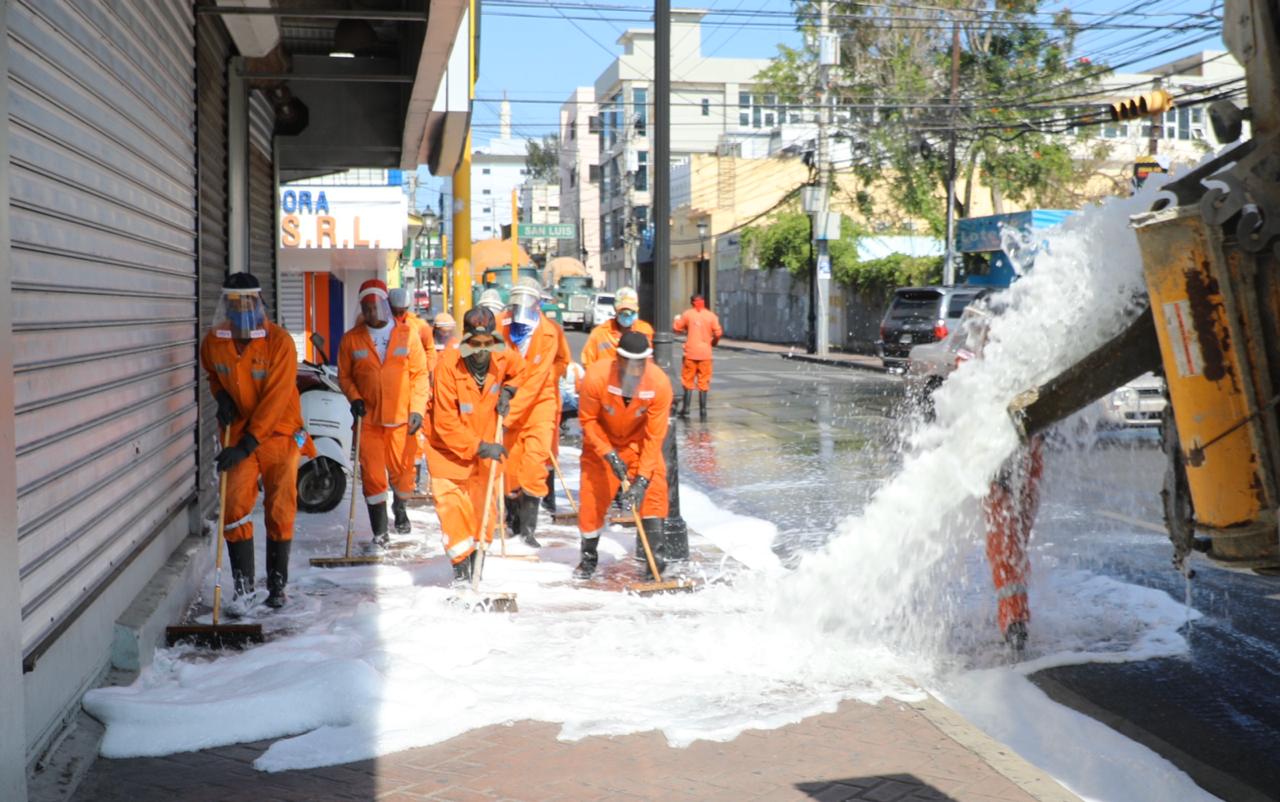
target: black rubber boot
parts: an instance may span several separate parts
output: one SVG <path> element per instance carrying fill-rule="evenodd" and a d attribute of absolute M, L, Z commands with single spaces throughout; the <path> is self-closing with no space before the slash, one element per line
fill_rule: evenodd
<path fill-rule="evenodd" d="M 540 548 L 541 545 L 534 535 L 537 526 L 540 497 L 531 495 L 522 490 L 518 496 L 520 529 L 519 533 L 524 543 L 533 548 Z"/>
<path fill-rule="evenodd" d="M 463 584 L 470 583 L 472 577 L 473 565 L 475 557 L 474 551 L 461 561 L 453 564 L 453 580 L 454 584 Z"/>
<path fill-rule="evenodd" d="M 677 413 L 679 418 L 688 418 L 692 390 L 686 389 L 683 392 L 682 401 Z"/>
<path fill-rule="evenodd" d="M 580 551 L 581 559 L 574 571 L 574 577 L 580 579 L 589 579 L 594 573 L 598 564 L 598 548 L 599 536 L 591 537 L 580 537 Z"/>
<path fill-rule="evenodd" d="M 393 499 L 392 508 L 394 519 L 394 525 L 395 531 L 399 534 L 410 534 L 412 530 L 411 522 L 407 514 L 406 500 L 397 495 Z"/>
<path fill-rule="evenodd" d="M 252 595 L 255 590 L 255 562 L 254 545 L 252 539 L 238 542 L 227 542 L 226 546 L 233 579 L 234 598 L 238 598 Z"/>
<path fill-rule="evenodd" d="M 277 609 L 282 607 L 288 602 L 285 590 L 288 581 L 289 561 L 292 541 L 278 541 L 268 540 L 266 547 L 266 562 L 268 597 L 265 602 L 267 606 Z"/>
<path fill-rule="evenodd" d="M 665 533 L 664 518 L 643 518 L 642 523 L 659 572 L 664 571 L 666 566 L 665 553 Z M 650 579 L 654 578 L 646 558 L 644 567 L 645 578 Z"/>
<path fill-rule="evenodd" d="M 385 547 L 389 544 L 387 507 L 384 501 L 367 505 L 372 535 L 372 543 L 378 547 Z"/>
<path fill-rule="evenodd" d="M 521 512 L 519 500 L 521 494 L 516 494 L 505 497 L 506 526 L 508 531 L 514 536 L 519 534 L 521 529 Z"/>
<path fill-rule="evenodd" d="M 556 492 L 555 475 L 554 470 L 548 470 L 547 481 L 549 490 L 548 494 L 542 499 L 542 504 L 543 508 L 553 515 L 556 511 Z"/>
<path fill-rule="evenodd" d="M 699 391 L 699 419 L 705 421 L 707 418 L 707 403 L 708 391 Z"/>

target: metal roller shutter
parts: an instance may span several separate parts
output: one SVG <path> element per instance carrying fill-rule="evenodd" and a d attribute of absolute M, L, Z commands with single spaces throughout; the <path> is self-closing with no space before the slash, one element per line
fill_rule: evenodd
<path fill-rule="evenodd" d="M 228 143 L 227 107 L 227 65 L 231 52 L 230 38 L 221 22 L 211 16 L 200 16 L 197 27 L 197 90 L 199 193 L 199 329 L 201 334 L 211 328 L 221 296 L 221 287 L 228 265 L 228 188 L 227 165 Z M 198 371 L 198 402 L 200 406 L 198 436 L 199 504 L 203 517 L 210 517 L 217 499 L 217 482 L 213 469 L 212 456 L 219 446 L 215 407 L 203 369 Z"/>
<path fill-rule="evenodd" d="M 306 357 L 305 337 L 305 308 L 304 275 L 297 273 L 280 274 L 279 297 L 279 323 L 289 331 L 294 341 L 300 361 Z"/>
<path fill-rule="evenodd" d="M 248 258 L 249 271 L 260 280 L 264 299 L 270 315 L 279 323 L 276 281 L 275 224 L 276 198 L 274 168 L 271 147 L 274 112 L 259 91 L 253 91 L 249 99 L 249 134 L 248 205 L 249 209 Z"/>
<path fill-rule="evenodd" d="M 189 503 L 195 487 L 195 340 L 196 334 L 194 77 L 190 68 L 194 25 L 190 1 L 127 3 L 15 0 L 8 4 L 13 334 L 15 349 L 17 508 L 24 655 L 71 614 L 79 600 L 107 581 L 114 568 L 143 544 L 147 535 Z"/>

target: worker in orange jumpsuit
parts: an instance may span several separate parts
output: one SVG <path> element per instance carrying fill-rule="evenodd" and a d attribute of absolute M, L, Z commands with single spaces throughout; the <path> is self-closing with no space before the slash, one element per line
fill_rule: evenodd
<path fill-rule="evenodd" d="M 668 490 L 662 449 L 673 397 L 671 385 L 664 372 L 651 360 L 652 346 L 642 333 L 632 331 L 622 336 L 613 359 L 599 360 L 588 369 L 581 387 L 579 415 L 583 436 L 579 509 L 580 548 L 581 560 L 574 573 L 577 578 L 590 578 L 598 563 L 597 546 L 607 510 L 624 480 L 630 484 L 622 497 L 624 505 L 638 509 L 660 572 L 663 566 L 664 521 L 668 508 Z"/>
<path fill-rule="evenodd" d="M 644 335 L 651 343 L 654 335 L 654 330 L 651 324 L 639 318 L 639 301 L 637 292 L 629 287 L 621 287 L 615 293 L 614 298 L 615 318 L 593 328 L 581 352 L 581 364 L 585 369 L 600 358 L 611 358 L 620 338 L 629 331 L 636 331 Z"/>
<path fill-rule="evenodd" d="M 707 308 L 704 297 L 698 293 L 690 297 L 691 308 L 676 317 L 673 323 L 673 331 L 686 334 L 681 378 L 683 389 L 682 404 L 678 414 L 683 418 L 688 418 L 690 399 L 695 383 L 699 392 L 699 413 L 702 420 L 707 419 L 707 400 L 712 374 L 712 350 L 724 333 L 717 316 Z"/>
<path fill-rule="evenodd" d="M 429 376 L 434 371 L 438 356 L 434 343 L 433 327 L 410 309 L 410 291 L 402 287 L 388 290 L 388 300 L 393 318 L 397 326 L 406 325 L 412 328 L 420 338 L 426 357 Z M 416 492 L 421 492 L 422 473 L 425 461 L 425 432 L 421 428 L 414 437 L 415 453 L 414 462 L 415 470 L 414 487 Z M 429 399 L 422 412 L 425 420 L 428 413 Z M 428 394 L 431 380 L 428 376 Z"/>
<path fill-rule="evenodd" d="M 266 547 L 268 597 L 265 604 L 277 609 L 285 604 L 289 557 L 297 506 L 297 472 L 300 448 L 310 444 L 304 433 L 299 395 L 296 387 L 297 353 L 292 338 L 285 329 L 267 321 L 259 281 L 249 273 L 231 273 L 224 282 L 219 317 L 200 345 L 200 359 L 217 405 L 217 418 L 222 427 L 230 427 L 229 445 L 216 454 L 216 470 L 226 473 L 227 484 L 224 502 L 225 536 L 236 597 L 249 597 L 254 591 L 253 513 L 260 479 L 265 493 L 264 514 L 268 541 Z"/>
<path fill-rule="evenodd" d="M 432 321 L 434 349 L 438 354 L 451 346 L 456 349 L 457 345 L 456 332 L 456 323 L 453 317 L 444 311 L 435 316 Z"/>
<path fill-rule="evenodd" d="M 351 404 L 352 413 L 360 426 L 360 464 L 362 484 L 375 546 L 386 546 L 389 542 L 386 500 L 391 488 L 396 532 L 406 535 L 412 530 L 405 505 L 414 488 L 415 435 L 423 425 L 429 390 L 427 359 L 418 332 L 408 325 L 396 325 L 392 317 L 385 283 L 373 278 L 360 285 L 359 297 L 363 321 L 345 333 L 339 349 L 338 368 L 339 384 Z"/>
<path fill-rule="evenodd" d="M 567 370 L 569 351 L 563 332 L 559 325 L 541 314 L 541 289 L 533 278 L 524 278 L 510 290 L 508 322 L 503 335 L 510 349 L 518 351 L 522 358 L 522 369 L 515 383 L 521 389 L 511 403 L 509 416 L 505 420 L 505 444 L 510 454 L 505 466 L 505 485 L 511 528 L 528 546 L 540 547 L 535 535 L 539 503 L 550 491 L 548 473 L 555 431 L 558 427 L 559 399 L 559 380 Z"/>
<path fill-rule="evenodd" d="M 431 491 L 444 538 L 445 551 L 453 566 L 455 582 L 462 583 L 471 579 L 478 536 L 491 543 L 496 517 L 496 494 L 488 499 L 490 510 L 486 531 L 480 532 L 492 460 L 501 460 L 508 452 L 496 438 L 498 416 L 508 414 L 513 396 L 518 397 L 514 383 L 522 365 L 519 353 L 507 347 L 492 311 L 476 306 L 463 317 L 464 336 L 458 348 L 445 350 L 435 371 L 431 421 L 427 441 L 427 458 L 432 480 Z"/>
<path fill-rule="evenodd" d="M 1043 439 L 1037 437 L 1008 459 L 992 483 L 983 504 L 986 527 L 986 552 L 997 596 L 999 628 L 1007 643 L 1017 651 L 1021 651 L 1027 638 L 1030 613 L 1028 598 L 1029 561 L 1027 547 L 1039 506 L 1039 485 L 1043 472 Z"/>

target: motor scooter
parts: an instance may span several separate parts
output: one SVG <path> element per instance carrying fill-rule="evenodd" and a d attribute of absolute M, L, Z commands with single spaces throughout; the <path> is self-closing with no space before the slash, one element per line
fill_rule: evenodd
<path fill-rule="evenodd" d="M 297 502 L 299 511 L 311 513 L 328 512 L 337 506 L 346 493 L 348 477 L 352 472 L 351 454 L 353 431 L 353 418 L 349 404 L 337 381 L 337 368 L 327 364 L 328 358 L 324 350 L 325 339 L 318 332 L 311 335 L 311 341 L 322 362 L 303 361 L 298 367 L 297 386 L 300 395 L 303 424 L 319 454 L 314 458 L 302 457 L 297 474 Z"/>

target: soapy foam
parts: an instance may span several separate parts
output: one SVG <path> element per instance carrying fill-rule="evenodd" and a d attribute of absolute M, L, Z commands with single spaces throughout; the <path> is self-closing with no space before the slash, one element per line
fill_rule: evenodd
<path fill-rule="evenodd" d="M 569 577 L 577 550 L 573 529 L 552 529 L 539 564 L 489 559 L 484 587 L 519 593 L 520 614 L 478 614 L 451 603 L 434 514 L 411 509 L 417 528 L 431 533 L 416 553 L 425 563 L 326 571 L 302 568 L 309 553 L 333 552 L 341 542 L 343 511 L 301 520 L 308 532 L 294 562 L 293 603 L 281 614 L 265 618 L 273 640 L 256 649 L 207 661 L 182 649 L 163 651 L 133 686 L 90 691 L 84 706 L 108 725 L 103 755 L 156 755 L 252 740 L 277 739 L 255 765 L 266 772 L 335 764 L 439 742 L 476 727 L 525 719 L 558 722 L 565 740 L 659 729 L 675 747 L 700 739 L 726 741 L 751 728 L 770 729 L 834 708 L 842 700 L 916 699 L 931 688 L 991 733 L 1050 770 L 1072 788 L 1100 789 L 1098 799 L 1195 798 L 1196 788 L 1147 750 L 1098 725 L 1090 727 L 1034 690 L 1023 676 L 1031 668 L 1090 660 L 1131 660 L 1186 651 L 1177 629 L 1187 614 L 1167 596 L 1082 572 L 1038 573 L 1031 602 L 1037 613 L 1029 663 L 1002 667 L 989 584 L 982 582 L 977 505 L 990 477 L 1018 445 L 1004 408 L 1013 395 L 1074 361 L 1118 331 L 1133 312 L 1131 299 L 1141 288 L 1136 246 L 1126 216 L 1151 202 L 1146 196 L 1085 213 L 1049 236 L 1050 249 L 1010 292 L 1010 310 L 993 323 L 985 359 L 967 364 L 937 393 L 938 422 L 917 433 L 899 474 L 819 552 L 788 573 L 772 552 L 773 524 L 727 512 L 690 487 L 681 488 L 695 547 L 718 548 L 726 557 L 702 568 L 713 582 L 697 594 L 644 599 L 576 586 Z M 1079 733 L 1086 760 L 1053 760 L 1043 749 L 1057 725 Z M 602 572 L 630 560 L 631 531 L 614 527 L 600 541 Z M 1137 764 L 1167 775 L 1164 796 L 1133 794 L 1120 778 Z M 577 460 L 566 452 L 561 464 L 575 486 Z"/>

